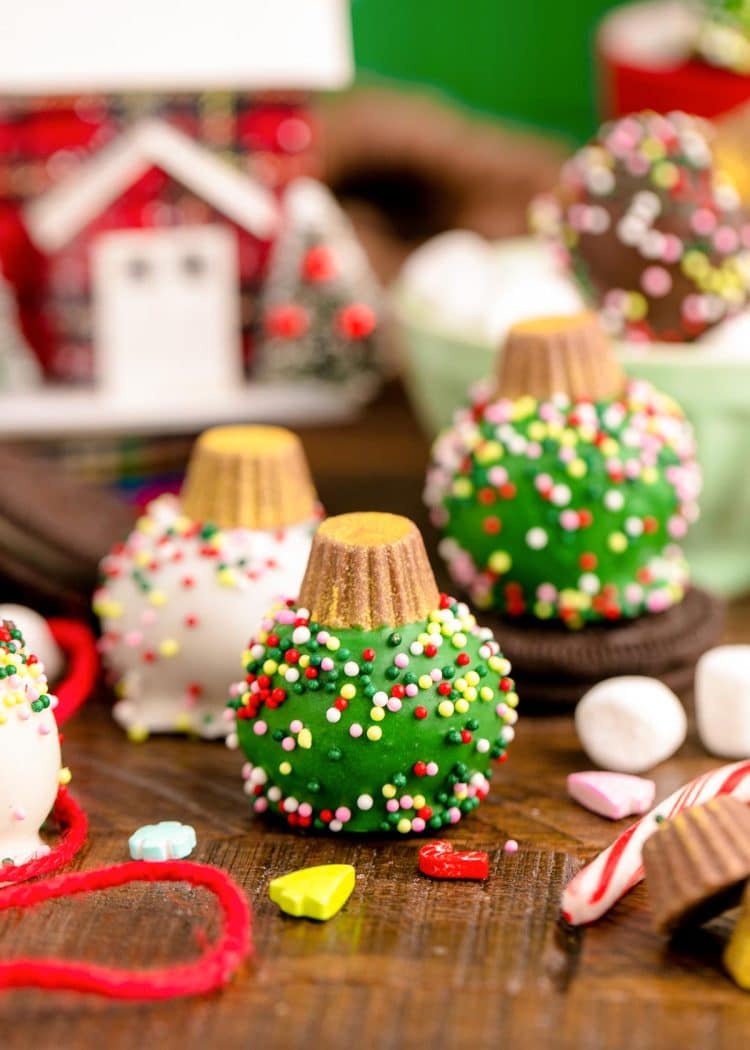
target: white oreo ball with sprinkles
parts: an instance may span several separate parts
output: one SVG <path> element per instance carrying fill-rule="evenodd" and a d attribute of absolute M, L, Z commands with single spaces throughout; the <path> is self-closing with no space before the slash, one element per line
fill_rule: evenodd
<path fill-rule="evenodd" d="M 39 835 L 39 830 L 53 807 L 60 783 L 69 781 L 69 772 L 61 767 L 59 735 L 53 711 L 56 701 L 47 691 L 47 681 L 42 663 L 27 650 L 21 631 L 8 619 L 0 622 L 0 863 L 18 865 L 49 852 Z"/>
<path fill-rule="evenodd" d="M 180 498 L 165 495 L 152 502 L 128 539 L 101 561 L 101 584 L 94 596 L 94 608 L 102 621 L 102 654 L 118 683 L 119 698 L 113 716 L 133 740 L 144 740 L 150 733 L 183 732 L 210 738 L 225 736 L 229 725 L 225 713 L 232 663 L 273 603 L 298 591 L 320 512 L 299 438 L 281 427 L 239 426 L 209 429 L 196 443 Z"/>

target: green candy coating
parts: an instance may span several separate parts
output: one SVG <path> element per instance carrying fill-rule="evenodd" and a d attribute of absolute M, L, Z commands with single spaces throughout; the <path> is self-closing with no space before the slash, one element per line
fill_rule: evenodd
<path fill-rule="evenodd" d="M 690 577 L 678 542 L 696 516 L 700 479 L 691 429 L 677 404 L 642 381 L 630 381 L 623 397 L 615 401 L 573 402 L 561 394 L 542 404 L 531 398 L 477 403 L 457 414 L 454 424 L 436 439 L 424 497 L 444 537 L 439 548 L 455 581 L 467 590 L 477 608 L 492 608 L 509 615 L 531 614 L 539 619 L 559 618 L 573 628 L 597 620 L 635 617 L 646 611 L 659 612 L 681 601 Z"/>
<path fill-rule="evenodd" d="M 241 695 L 229 703 L 236 713 L 236 740 L 249 761 L 243 772 L 256 812 L 276 812 L 291 825 L 361 833 L 395 830 L 403 833 L 430 831 L 456 822 L 487 794 L 492 759 L 502 757 L 514 733 L 517 699 L 508 664 L 489 630 L 480 628 L 465 605 L 443 598 L 444 608 L 433 611 L 426 621 L 374 630 L 327 628 L 307 622 L 285 606 L 275 611 L 276 621 L 253 642 L 245 657 L 246 680 Z M 310 648 L 315 642 L 323 659 L 314 668 Z M 338 683 L 335 697 L 324 688 L 330 677 Z M 270 659 L 269 649 L 281 649 L 281 662 Z M 376 687 L 370 699 L 362 678 Z M 312 682 L 324 687 L 311 691 Z M 441 668 L 454 672 L 449 679 Z"/>

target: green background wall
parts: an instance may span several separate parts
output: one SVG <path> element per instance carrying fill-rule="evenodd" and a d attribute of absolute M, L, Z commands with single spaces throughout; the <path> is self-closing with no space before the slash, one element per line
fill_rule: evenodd
<path fill-rule="evenodd" d="M 592 55 L 593 28 L 603 11 L 617 5 L 616 0 L 399 0 L 352 0 L 355 52 L 360 81 L 369 82 L 373 75 L 435 87 L 452 97 L 482 111 L 567 134 L 578 140 L 586 139 L 596 125 Z"/>

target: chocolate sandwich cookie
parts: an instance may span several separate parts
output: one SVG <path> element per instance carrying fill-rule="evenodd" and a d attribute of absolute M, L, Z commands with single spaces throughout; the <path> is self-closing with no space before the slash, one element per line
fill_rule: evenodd
<path fill-rule="evenodd" d="M 716 642 L 723 628 L 725 608 L 723 600 L 697 587 L 691 587 L 682 602 L 665 612 L 615 624 L 593 624 L 579 632 L 570 632 L 567 628 L 528 620 L 517 621 L 484 615 L 513 667 L 518 687 L 526 701 L 573 705 L 586 690 L 602 679 L 634 673 L 658 678 L 682 696 L 691 691 L 695 665 L 699 656 Z"/>
<path fill-rule="evenodd" d="M 647 887 L 656 930 L 669 935 L 684 925 L 699 925 L 739 903 L 743 888 L 750 876 L 750 808 L 734 797 L 724 795 L 715 798 L 705 804 L 684 810 L 671 820 L 664 821 L 658 832 L 645 841 L 643 853 Z"/>
<path fill-rule="evenodd" d="M 0 446 L 0 474 L 4 481 L 0 489 L 0 573 L 5 595 L 37 607 L 80 613 L 87 609 L 89 593 L 96 583 L 99 560 L 109 547 L 132 526 L 135 511 L 109 490 L 84 483 L 67 475 L 54 465 L 12 446 Z"/>

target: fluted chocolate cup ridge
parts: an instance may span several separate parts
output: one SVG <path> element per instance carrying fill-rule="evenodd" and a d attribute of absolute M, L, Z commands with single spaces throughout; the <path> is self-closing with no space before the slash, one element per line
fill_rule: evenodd
<path fill-rule="evenodd" d="M 499 396 L 515 399 L 526 395 L 543 401 L 557 394 L 565 394 L 573 400 L 589 399 L 596 401 L 614 398 L 621 394 L 625 385 L 625 376 L 609 341 L 592 313 L 585 311 L 579 314 L 531 319 L 514 325 L 510 330 L 498 361 L 497 388 Z"/>
<path fill-rule="evenodd" d="M 198 439 L 193 449 L 181 495 L 183 510 L 192 519 L 226 528 L 275 529 L 310 520 L 315 516 L 316 494 L 301 442 L 295 434 L 281 427 L 247 425 L 218 427 L 205 431 Z"/>
<path fill-rule="evenodd" d="M 372 629 L 384 626 L 400 626 L 423 619 L 438 605 L 439 593 L 420 532 L 410 519 L 386 513 L 362 512 L 328 518 L 316 533 L 299 597 L 299 605 L 309 610 L 311 619 L 328 627 Z"/>

